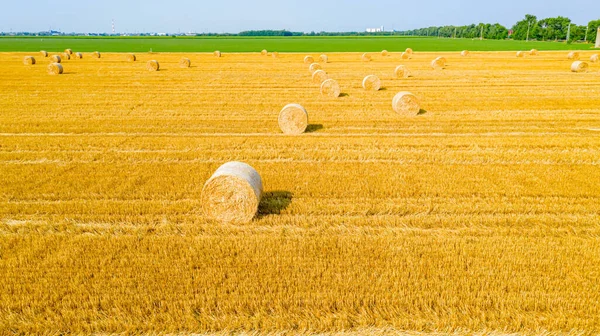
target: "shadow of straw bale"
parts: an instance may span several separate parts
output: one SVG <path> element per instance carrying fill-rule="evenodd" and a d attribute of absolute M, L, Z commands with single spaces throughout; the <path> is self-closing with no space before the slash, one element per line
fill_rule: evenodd
<path fill-rule="evenodd" d="M 418 115 L 422 115 L 426 113 L 427 113 L 427 111 L 423 109 L 420 109 L 418 113 L 416 114 Z"/>
<path fill-rule="evenodd" d="M 287 208 L 291 203 L 293 196 L 292 192 L 284 191 L 272 191 L 264 193 L 259 205 L 257 217 L 261 217 L 275 214 L 279 214 Z"/>
<path fill-rule="evenodd" d="M 321 124 L 309 124 L 306 129 L 305 132 L 306 133 L 310 133 L 315 132 L 319 130 L 323 129 L 323 125 Z"/>

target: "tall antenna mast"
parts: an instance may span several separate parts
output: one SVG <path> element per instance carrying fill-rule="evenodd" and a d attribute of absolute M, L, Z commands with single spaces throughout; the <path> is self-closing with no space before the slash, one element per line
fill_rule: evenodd
<path fill-rule="evenodd" d="M 115 34 L 115 26 L 114 19 L 112 19 L 112 34 Z"/>

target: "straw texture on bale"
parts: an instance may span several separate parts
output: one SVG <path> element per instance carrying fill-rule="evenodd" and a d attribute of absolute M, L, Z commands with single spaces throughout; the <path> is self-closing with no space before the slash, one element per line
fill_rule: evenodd
<path fill-rule="evenodd" d="M 93 54 L 93 57 L 96 58 L 101 58 L 101 54 L 97 51 L 96 50 Z"/>
<path fill-rule="evenodd" d="M 468 56 L 469 56 L 470 52 L 468 50 L 464 50 L 461 52 L 461 56 L 465 57 Z"/>
<path fill-rule="evenodd" d="M 318 70 L 321 70 L 322 68 L 320 64 L 318 63 L 312 63 L 311 65 L 310 63 L 309 70 L 312 74 L 313 73 Z"/>
<path fill-rule="evenodd" d="M 65 49 L 64 52 L 66 54 L 70 54 L 68 55 L 72 54 L 73 54 L 73 53 L 72 49 Z"/>
<path fill-rule="evenodd" d="M 335 98 L 339 97 L 341 93 L 341 90 L 339 85 L 336 80 L 331 79 L 327 79 L 321 83 L 321 89 L 320 87 L 321 94 L 327 96 Z"/>
<path fill-rule="evenodd" d="M 57 63 L 50 63 L 47 68 L 47 70 L 48 74 L 55 75 L 62 74 L 63 72 L 63 68 L 61 64 Z"/>
<path fill-rule="evenodd" d="M 408 78 L 410 75 L 410 73 L 407 67 L 403 65 L 398 65 L 400 66 L 397 66 L 394 72 L 397 78 Z"/>
<path fill-rule="evenodd" d="M 413 49 L 409 48 L 406 48 L 405 52 L 410 55 L 413 53 Z"/>
<path fill-rule="evenodd" d="M 191 62 L 189 58 L 181 58 L 179 62 L 179 63 L 180 68 L 189 68 L 191 66 Z"/>
<path fill-rule="evenodd" d="M 525 52 L 521 51 L 517 51 L 516 53 L 516 57 L 523 57 L 525 56 Z"/>
<path fill-rule="evenodd" d="M 568 59 L 575 60 L 579 60 L 580 56 L 580 53 L 576 51 L 572 51 L 567 55 Z"/>
<path fill-rule="evenodd" d="M 48 57 L 48 52 L 44 50 L 41 50 L 40 53 L 41 53 L 43 57 Z"/>
<path fill-rule="evenodd" d="M 149 71 L 158 71 L 160 69 L 160 65 L 159 65 L 158 61 L 154 60 L 149 60 L 151 61 L 148 61 L 146 66 Z"/>
<path fill-rule="evenodd" d="M 279 53 L 277 52 L 272 52 L 272 57 L 274 58 L 278 58 L 279 57 Z"/>
<path fill-rule="evenodd" d="M 599 62 L 600 60 L 599 55 L 597 54 L 593 54 L 590 58 L 590 62 L 595 63 Z"/>
<path fill-rule="evenodd" d="M 385 57 L 388 56 L 389 56 L 389 52 L 386 50 L 382 50 L 381 55 Z"/>
<path fill-rule="evenodd" d="M 52 58 L 51 57 L 53 63 L 61 63 L 62 60 L 60 56 L 58 55 L 53 55 Z"/>
<path fill-rule="evenodd" d="M 311 56 L 309 55 L 304 57 L 304 63 L 306 64 L 310 64 L 314 63 L 314 58 Z"/>
<path fill-rule="evenodd" d="M 328 79 L 328 77 L 325 71 L 323 70 L 316 70 L 312 75 L 312 79 L 314 83 L 319 84 Z"/>
<path fill-rule="evenodd" d="M 328 63 L 328 56 L 324 54 L 323 54 L 319 56 L 319 61 L 323 63 Z"/>
<path fill-rule="evenodd" d="M 83 58 L 83 54 L 81 52 L 76 52 L 74 55 L 76 56 L 73 56 L 77 59 L 81 59 Z"/>
<path fill-rule="evenodd" d="M 443 57 L 438 57 L 431 61 L 431 67 L 434 69 L 443 69 L 446 65 L 446 59 Z"/>
<path fill-rule="evenodd" d="M 259 205 L 263 190 L 262 179 L 256 170 L 247 163 L 235 162 L 227 162 L 218 168 L 205 184 L 202 190 L 201 201 L 203 212 L 207 219 L 213 220 L 224 223 L 235 223 L 240 224 L 250 222 L 256 214 Z"/>
<path fill-rule="evenodd" d="M 536 49 L 531 49 L 529 54 L 532 56 L 537 56 L 539 53 L 540 52 Z"/>
<path fill-rule="evenodd" d="M 34 57 L 32 56 L 25 56 L 23 61 L 25 65 L 32 65 L 36 64 L 36 61 Z"/>
<path fill-rule="evenodd" d="M 261 52 L 262 57 L 263 56 L 267 56 L 268 55 L 268 51 L 265 49 L 264 48 Z"/>
<path fill-rule="evenodd" d="M 417 115 L 420 111 L 420 104 L 418 98 L 410 92 L 403 91 L 396 94 L 392 101 L 392 106 L 395 112 L 406 115 Z"/>
<path fill-rule="evenodd" d="M 403 52 L 400 57 L 404 60 L 409 59 L 411 58 L 411 54 L 404 52 Z"/>
<path fill-rule="evenodd" d="M 364 79 L 363 78 L 362 85 L 365 90 L 372 91 L 378 91 L 381 87 L 381 82 L 379 78 L 377 76 L 373 75 L 368 75 Z"/>
<path fill-rule="evenodd" d="M 217 50 L 218 51 L 214 51 L 213 55 L 216 57 L 221 57 L 222 55 L 222 53 L 221 52 Z"/>
<path fill-rule="evenodd" d="M 583 72 L 587 71 L 589 66 L 588 63 L 581 61 L 576 61 L 572 63 L 571 67 L 571 71 L 574 72 Z"/>
<path fill-rule="evenodd" d="M 305 108 L 298 104 L 288 104 L 281 110 L 278 119 L 279 126 L 284 134 L 290 134 L 295 135 L 299 134 L 304 133 L 308 125 L 308 114 Z"/>
<path fill-rule="evenodd" d="M 136 55 L 131 53 L 126 55 L 126 60 L 130 62 L 135 62 L 136 60 Z"/>
<path fill-rule="evenodd" d="M 71 57 L 69 53 L 65 53 L 64 52 L 63 57 L 65 60 L 70 60 Z"/>
<path fill-rule="evenodd" d="M 364 53 L 363 55 L 362 53 L 361 60 L 366 62 L 371 61 L 371 57 L 368 53 Z"/>

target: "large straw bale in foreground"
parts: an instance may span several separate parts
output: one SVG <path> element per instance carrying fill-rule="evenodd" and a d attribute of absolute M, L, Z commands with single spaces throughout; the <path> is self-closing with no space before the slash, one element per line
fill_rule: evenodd
<path fill-rule="evenodd" d="M 581 61 L 576 61 L 572 63 L 571 67 L 571 71 L 579 73 L 580 72 L 585 72 L 587 71 L 589 66 L 588 63 Z"/>
<path fill-rule="evenodd" d="M 580 53 L 576 51 L 572 51 L 568 53 L 567 58 L 573 60 L 579 60 L 580 56 Z"/>
<path fill-rule="evenodd" d="M 48 74 L 54 75 L 58 75 L 63 73 L 63 68 L 61 64 L 59 63 L 52 63 L 48 65 L 47 70 Z"/>
<path fill-rule="evenodd" d="M 396 67 L 394 72 L 397 77 L 400 78 L 408 78 L 410 75 L 410 73 L 407 67 L 403 65 L 400 65 Z"/>
<path fill-rule="evenodd" d="M 365 90 L 372 91 L 378 91 L 381 87 L 381 82 L 379 78 L 377 76 L 373 75 L 368 75 L 364 79 L 363 78 L 362 85 Z"/>
<path fill-rule="evenodd" d="M 312 56 L 308 55 L 306 56 L 305 56 L 303 61 L 304 61 L 305 64 L 310 64 L 314 63 L 314 58 Z"/>
<path fill-rule="evenodd" d="M 362 53 L 361 60 L 365 62 L 371 61 L 371 57 L 368 53 L 364 53 L 363 55 Z"/>
<path fill-rule="evenodd" d="M 189 68 L 191 65 L 191 60 L 188 58 L 181 58 L 179 62 L 180 69 L 181 68 Z"/>
<path fill-rule="evenodd" d="M 318 63 L 313 63 L 309 66 L 309 70 L 312 74 L 313 73 L 318 70 L 321 70 L 322 68 L 320 64 Z"/>
<path fill-rule="evenodd" d="M 319 56 L 319 61 L 323 63 L 328 63 L 328 56 L 324 54 L 323 54 Z"/>
<path fill-rule="evenodd" d="M 41 50 L 40 53 L 41 53 L 43 57 L 48 57 L 48 52 L 44 50 Z"/>
<path fill-rule="evenodd" d="M 341 93 L 341 90 L 339 84 L 333 79 L 328 79 L 324 81 L 323 81 L 320 88 L 321 94 L 327 96 L 335 98 L 339 97 Z"/>
<path fill-rule="evenodd" d="M 152 60 L 148 61 L 146 66 L 149 71 L 159 71 L 160 67 L 159 62 L 155 60 Z"/>
<path fill-rule="evenodd" d="M 298 104 L 288 104 L 281 110 L 278 119 L 279 126 L 283 133 L 295 135 L 299 134 L 304 133 L 308 125 L 308 114 L 305 108 Z"/>
<path fill-rule="evenodd" d="M 131 62 L 135 62 L 136 60 L 136 55 L 132 53 L 128 53 L 130 54 L 127 54 L 125 58 L 126 58 L 127 61 Z"/>
<path fill-rule="evenodd" d="M 418 114 L 420 111 L 420 104 L 418 98 L 410 92 L 403 91 L 396 94 L 392 101 L 392 106 L 395 112 L 405 115 L 409 115 L 413 116 Z"/>
<path fill-rule="evenodd" d="M 36 64 L 36 61 L 34 57 L 32 56 L 25 56 L 23 62 L 26 65 L 32 65 Z"/>
<path fill-rule="evenodd" d="M 224 223 L 247 223 L 251 221 L 257 212 L 263 189 L 262 181 L 260 176 L 257 171 L 248 164 L 234 161 L 235 162 L 228 162 L 219 167 L 204 185 L 202 192 L 201 201 L 203 212 L 207 219 L 218 221 Z"/>
<path fill-rule="evenodd" d="M 55 63 L 61 63 L 62 61 L 61 57 L 58 55 L 53 55 L 51 58 L 52 62 Z"/>
<path fill-rule="evenodd" d="M 316 70 L 312 75 L 312 79 L 314 83 L 319 84 L 328 79 L 328 76 L 324 70 Z"/>

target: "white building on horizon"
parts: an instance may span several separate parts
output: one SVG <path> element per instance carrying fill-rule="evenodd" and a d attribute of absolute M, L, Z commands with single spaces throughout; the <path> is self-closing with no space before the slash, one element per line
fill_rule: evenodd
<path fill-rule="evenodd" d="M 385 30 L 384 31 L 384 26 L 382 26 L 378 28 L 368 28 L 367 27 L 366 32 L 369 33 L 384 32 Z"/>

